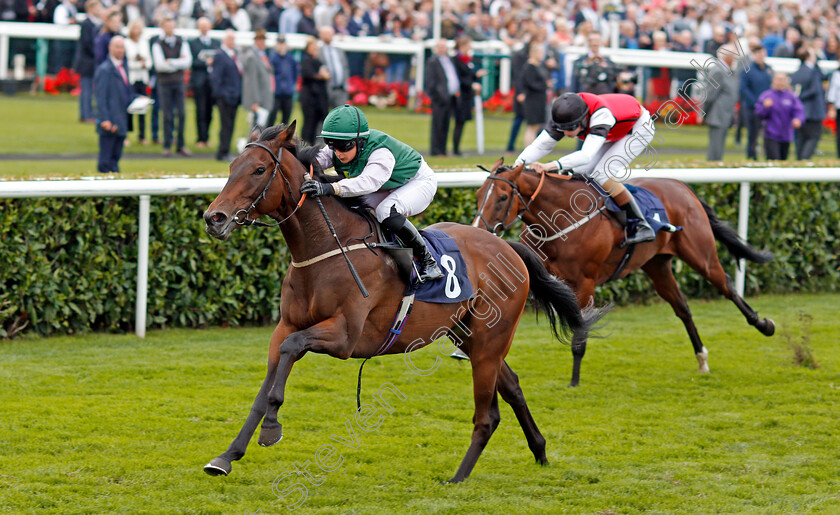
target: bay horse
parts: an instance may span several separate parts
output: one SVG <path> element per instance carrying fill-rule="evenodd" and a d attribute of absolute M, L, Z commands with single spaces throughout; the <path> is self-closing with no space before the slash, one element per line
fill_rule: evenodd
<path fill-rule="evenodd" d="M 311 165 L 317 180 L 330 180 L 318 167 L 314 157 L 319 147 L 299 148 L 294 135 L 296 123 L 253 131 L 246 149 L 231 163 L 228 181 L 204 214 L 207 234 L 225 241 L 235 228 L 252 224 L 262 215 L 270 216 L 281 230 L 292 257 L 292 264 L 281 284 L 281 318 L 270 340 L 267 373 L 244 425 L 227 450 L 203 468 L 209 475 L 228 475 L 233 461 L 241 459 L 258 424 L 262 421 L 258 444 L 271 447 L 282 439 L 282 429 L 277 413 L 282 404 L 291 367 L 308 352 L 322 353 L 339 359 L 369 358 L 381 352 L 380 344 L 387 334 L 407 287 L 390 256 L 377 255 L 363 248 L 345 247 L 370 295 L 363 297 L 341 259 L 324 217 L 328 215 L 341 242 L 362 238 L 371 232 L 368 220 L 337 197 L 320 197 L 323 206 L 303 198 L 298 191 Z M 550 326 L 560 340 L 572 334 L 575 342 L 585 338 L 590 327 L 603 313 L 596 308 L 582 312 L 571 289 L 548 273 L 535 255 L 520 243 L 509 244 L 482 229 L 451 223 L 433 225 L 451 236 L 460 247 L 475 294 L 469 305 L 416 302 L 398 340 L 384 353 L 395 354 L 417 349 L 446 335 L 471 357 L 475 408 L 474 427 L 468 451 L 450 482 L 459 482 L 468 477 L 500 420 L 497 393 L 512 407 L 537 462 L 546 464 L 545 441 L 531 416 L 516 375 L 504 361 L 530 292 L 541 309 L 549 316 Z M 500 267 L 509 265 L 510 283 L 494 282 L 491 267 Z M 495 298 L 484 292 L 497 291 Z"/>
<path fill-rule="evenodd" d="M 745 243 L 734 230 L 717 218 L 711 207 L 698 197 L 690 187 L 680 181 L 669 179 L 634 179 L 626 183 L 646 188 L 655 194 L 664 204 L 670 223 L 684 228 L 676 232 L 658 232 L 655 241 L 638 244 L 625 262 L 628 249 L 620 247 L 625 236 L 623 225 L 605 210 L 603 198 L 582 177 L 535 172 L 520 165 L 513 168 L 503 166 L 503 160 L 499 158 L 476 195 L 478 208 L 473 224 L 494 233 L 502 233 L 521 219 L 527 227 L 519 239 L 538 254 L 550 272 L 565 282 L 575 291 L 580 307 L 592 302 L 595 286 L 623 277 L 640 268 L 650 277 L 657 293 L 669 303 L 686 328 L 697 359 L 700 373 L 709 373 L 708 352 L 700 338 L 685 297 L 680 290 L 671 268 L 672 257 L 677 256 L 714 285 L 720 293 L 735 304 L 749 323 L 767 337 L 775 332 L 774 322 L 757 314 L 737 292 L 719 262 L 715 241 L 719 241 L 736 257 L 763 264 L 773 259 L 772 253 L 758 250 Z M 581 362 L 586 350 L 586 341 L 572 341 L 573 368 L 570 386 L 579 385 Z"/>

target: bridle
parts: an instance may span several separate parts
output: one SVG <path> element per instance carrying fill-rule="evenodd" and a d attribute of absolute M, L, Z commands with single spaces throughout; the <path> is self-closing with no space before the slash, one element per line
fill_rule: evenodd
<path fill-rule="evenodd" d="M 234 223 L 241 225 L 252 225 L 264 227 L 275 227 L 289 220 L 297 211 L 301 206 L 307 195 L 303 195 L 290 215 L 272 224 L 249 218 L 250 213 L 254 210 L 258 203 L 265 199 L 267 192 L 271 186 L 278 172 L 286 184 L 290 194 L 289 198 L 293 198 L 294 194 L 290 183 L 280 167 L 280 161 L 283 151 L 282 145 L 277 155 L 267 146 L 258 142 L 250 142 L 244 147 L 258 147 L 267 151 L 274 161 L 274 168 L 270 177 L 266 185 L 261 193 L 251 204 L 247 209 L 241 209 L 236 212 L 233 217 Z"/>
<path fill-rule="evenodd" d="M 491 231 L 495 234 L 503 233 L 515 224 L 520 221 L 526 212 L 530 212 L 530 206 L 540 193 L 545 181 L 546 176 L 554 177 L 566 180 L 570 178 L 568 175 L 555 174 L 544 172 L 539 172 L 540 176 L 540 181 L 534 192 L 527 201 L 524 198 L 515 182 L 497 175 L 499 173 L 511 170 L 507 167 L 504 167 L 491 174 L 487 179 L 504 182 L 510 186 L 514 195 L 512 195 L 505 214 L 501 221 L 496 224 Z M 483 216 L 484 207 L 490 195 L 492 188 L 492 182 L 490 187 L 487 189 L 478 210 L 477 218 L 489 228 L 490 224 Z M 510 223 L 506 224 L 504 222 L 510 215 L 513 208 L 515 199 L 518 200 L 520 206 L 522 206 Z M 536 172 L 530 168 L 523 171 L 531 171 Z"/>

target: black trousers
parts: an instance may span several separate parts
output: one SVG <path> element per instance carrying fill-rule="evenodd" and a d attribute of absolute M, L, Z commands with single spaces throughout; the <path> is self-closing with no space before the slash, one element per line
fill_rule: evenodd
<path fill-rule="evenodd" d="M 454 124 L 453 133 L 453 153 L 457 155 L 460 154 L 460 144 L 462 137 L 463 131 L 466 121 L 460 121 L 456 120 Z"/>
<path fill-rule="evenodd" d="M 318 129 L 326 118 L 327 112 L 326 106 L 321 104 L 321 102 L 301 102 L 301 106 L 304 120 L 301 135 L 303 140 L 311 145 L 315 144 L 316 139 L 319 135 Z"/>
<path fill-rule="evenodd" d="M 209 128 L 212 118 L 213 106 L 215 102 L 213 97 L 209 79 L 203 83 L 193 87 L 193 93 L 196 109 L 196 115 L 197 141 L 207 143 L 209 136 Z"/>
<path fill-rule="evenodd" d="M 99 152 L 97 168 L 100 173 L 119 172 L 119 168 L 118 163 L 122 153 L 125 136 L 103 131 L 99 129 Z"/>
<path fill-rule="evenodd" d="M 145 140 L 146 118 L 146 114 L 138 114 L 138 115 L 129 115 L 128 118 L 127 131 L 131 132 L 137 129 L 137 135 L 139 140 Z M 147 85 L 144 83 L 139 81 L 132 84 L 132 90 L 139 95 L 146 95 L 147 91 Z M 137 120 L 137 126 L 135 127 L 134 119 L 136 116 Z"/>
<path fill-rule="evenodd" d="M 450 122 L 456 107 L 456 96 L 450 96 L 447 100 L 440 103 L 432 103 L 431 139 L 431 155 L 445 155 L 449 130 Z"/>
<path fill-rule="evenodd" d="M 790 142 L 783 142 L 772 139 L 765 136 L 764 143 L 766 156 L 768 160 L 785 160 L 788 158 Z"/>
<path fill-rule="evenodd" d="M 757 152 L 756 150 L 758 137 L 760 133 L 762 120 L 757 114 L 756 116 L 754 109 L 746 109 L 744 114 L 746 127 L 747 127 L 747 134 L 746 157 L 753 160 L 757 159 Z"/>
<path fill-rule="evenodd" d="M 281 114 L 281 123 L 288 124 L 289 119 L 290 119 L 293 107 L 293 95 L 275 95 L 274 100 L 274 105 L 269 115 L 267 123 L 269 127 L 273 126 L 277 120 L 277 115 L 279 111 Z"/>
<path fill-rule="evenodd" d="M 160 100 L 160 108 L 163 113 L 163 148 L 168 149 L 172 146 L 175 116 L 177 116 L 178 124 L 176 143 L 176 149 L 180 149 L 184 147 L 184 132 L 185 114 L 184 110 L 185 98 L 185 88 L 184 83 L 158 83 L 158 93 Z"/>
<path fill-rule="evenodd" d="M 217 99 L 217 103 L 219 111 L 220 119 L 219 148 L 216 155 L 217 159 L 223 159 L 230 153 L 230 147 L 236 116 L 237 108 L 237 104 L 229 104 L 222 99 Z"/>
<path fill-rule="evenodd" d="M 796 149 L 797 159 L 809 159 L 813 156 L 822 133 L 822 120 L 806 120 L 802 127 L 795 132 Z"/>

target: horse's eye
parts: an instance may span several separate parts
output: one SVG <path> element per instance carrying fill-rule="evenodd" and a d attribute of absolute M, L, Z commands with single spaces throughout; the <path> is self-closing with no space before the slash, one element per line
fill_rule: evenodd
<path fill-rule="evenodd" d="M 500 196 L 499 201 L 502 202 L 507 200 L 508 199 L 508 195 L 504 194 Z"/>
<path fill-rule="evenodd" d="M 254 175 L 261 175 L 265 173 L 266 169 L 265 167 L 260 166 L 255 170 Z"/>

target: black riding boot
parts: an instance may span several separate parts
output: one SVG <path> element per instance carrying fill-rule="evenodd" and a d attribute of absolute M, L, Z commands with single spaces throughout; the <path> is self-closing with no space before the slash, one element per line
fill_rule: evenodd
<path fill-rule="evenodd" d="M 654 231 L 642 214 L 640 209 L 634 198 L 631 196 L 630 201 L 620 207 L 625 213 L 628 218 L 637 218 L 639 221 L 636 227 L 635 233 L 632 237 L 628 235 L 625 240 L 625 245 L 640 243 L 655 240 L 656 236 Z"/>
<path fill-rule="evenodd" d="M 383 226 L 390 230 L 397 236 L 404 246 L 409 247 L 413 250 L 413 254 L 418 262 L 418 281 L 422 283 L 439 279 L 444 276 L 428 249 L 426 245 L 425 241 L 411 222 L 407 220 L 404 216 L 392 211 L 391 215 L 382 222 Z"/>

